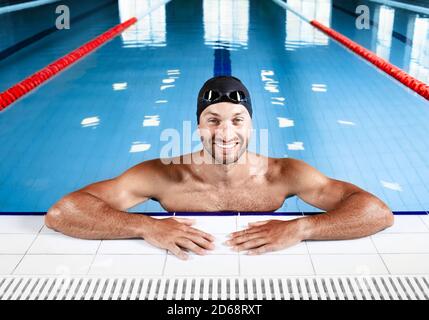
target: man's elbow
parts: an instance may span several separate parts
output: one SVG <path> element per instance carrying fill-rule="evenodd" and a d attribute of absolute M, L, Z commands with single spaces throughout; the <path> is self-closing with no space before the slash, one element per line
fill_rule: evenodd
<path fill-rule="evenodd" d="M 48 228 L 53 229 L 59 231 L 59 230 L 63 224 L 66 217 L 65 208 L 71 205 L 71 198 L 70 200 L 68 196 L 66 196 L 52 206 L 47 212 L 44 220 L 45 224 Z"/>
<path fill-rule="evenodd" d="M 62 219 L 63 214 L 61 209 L 56 205 L 53 205 L 47 212 L 44 219 L 44 222 L 47 227 L 51 229 L 57 230 L 59 224 Z"/>
<path fill-rule="evenodd" d="M 376 216 L 382 230 L 390 227 L 393 226 L 394 222 L 394 217 L 393 213 L 390 209 L 385 203 L 378 199 L 376 209 Z"/>

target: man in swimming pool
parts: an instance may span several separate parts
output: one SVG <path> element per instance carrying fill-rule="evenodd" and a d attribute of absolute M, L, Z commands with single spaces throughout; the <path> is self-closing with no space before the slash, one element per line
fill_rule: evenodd
<path fill-rule="evenodd" d="M 392 225 L 394 220 L 392 212 L 380 199 L 352 184 L 327 177 L 311 166 L 300 160 L 289 158 L 270 158 L 247 151 L 252 125 L 252 109 L 249 92 L 240 80 L 234 77 L 224 76 L 210 79 L 203 85 L 198 96 L 197 119 L 203 150 L 173 158 L 167 164 L 164 158 L 145 161 L 131 168 L 116 178 L 92 184 L 65 196 L 50 208 L 44 220 L 47 226 L 70 236 L 87 239 L 109 239 L 142 238 L 153 245 L 168 250 L 181 259 L 187 259 L 186 250 L 202 255 L 213 249 L 214 236 L 192 227 L 193 219 L 175 218 L 158 219 L 146 215 L 129 213 L 125 210 L 154 197 L 168 211 L 274 211 L 282 206 L 285 199 L 295 195 L 307 203 L 327 212 L 286 221 L 276 219 L 251 223 L 247 229 L 232 233 L 228 244 L 235 250 L 248 250 L 248 254 L 258 254 L 282 249 L 296 244 L 304 240 L 323 240 L 350 239 L 368 236 Z"/>

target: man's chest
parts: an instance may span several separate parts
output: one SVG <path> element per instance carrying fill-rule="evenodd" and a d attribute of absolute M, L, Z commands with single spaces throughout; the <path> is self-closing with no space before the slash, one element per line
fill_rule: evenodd
<path fill-rule="evenodd" d="M 285 194 L 279 188 L 263 186 L 248 186 L 244 185 L 239 187 L 229 188 L 224 190 L 211 188 L 195 188 L 189 187 L 179 188 L 176 190 L 172 190 L 160 200 L 161 205 L 168 211 L 247 211 L 274 211 L 281 207 L 285 199 Z"/>

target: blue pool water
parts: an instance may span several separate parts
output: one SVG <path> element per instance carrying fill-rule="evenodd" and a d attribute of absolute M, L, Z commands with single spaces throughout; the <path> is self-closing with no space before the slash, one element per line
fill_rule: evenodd
<path fill-rule="evenodd" d="M 215 74 L 231 74 L 240 78 L 248 87 L 253 99 L 255 129 L 268 129 L 269 156 L 299 158 L 314 166 L 330 177 L 351 182 L 380 197 L 395 211 L 429 211 L 429 141 L 427 137 L 427 123 L 429 108 L 427 101 L 271 1 L 218 1 L 174 0 L 145 17 L 141 22 L 13 105 L 0 114 L 0 212 L 43 212 L 65 194 L 96 181 L 112 178 L 139 162 L 159 157 L 165 143 L 160 138 L 165 129 L 173 128 L 183 132 L 189 123 L 191 132 L 196 128 L 196 96 L 203 82 Z M 288 2 L 355 40 L 423 80 L 427 82 L 429 34 L 428 18 L 395 8 L 393 17 L 395 28 L 385 28 L 381 19 L 368 30 L 354 30 L 355 17 L 345 11 L 342 1 L 334 5 L 329 1 L 307 1 Z M 5 89 L 111 27 L 146 9 L 153 1 L 113 1 L 88 15 L 72 23 L 71 30 L 56 31 L 24 47 L 0 61 L 0 91 Z M 306 212 L 319 210 L 294 197 L 288 199 L 279 211 Z M 164 211 L 157 202 L 149 201 L 129 210 L 135 212 L 155 212 Z M 20 40 L 21 28 L 13 29 L 13 19 L 9 19 L 9 29 Z M 410 29 L 409 21 L 418 21 L 418 34 Z M 22 15 L 35 14 L 44 7 L 18 13 Z M 194 141 L 191 148 L 197 147 L 199 143 Z M 412 41 L 416 36 L 425 40 Z M 390 10 L 387 19 L 393 19 Z"/>

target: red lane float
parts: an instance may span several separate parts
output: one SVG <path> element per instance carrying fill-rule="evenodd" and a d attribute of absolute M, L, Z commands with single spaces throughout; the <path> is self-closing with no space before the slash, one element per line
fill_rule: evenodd
<path fill-rule="evenodd" d="M 134 17 L 112 28 L 90 41 L 75 50 L 52 63 L 51 64 L 8 89 L 4 92 L 0 94 L 0 111 L 6 108 L 14 102 L 49 79 L 69 66 L 79 60 L 119 34 L 132 25 L 137 22 L 137 18 Z"/>
<path fill-rule="evenodd" d="M 371 51 L 365 48 L 338 32 L 313 19 L 310 23 L 317 28 L 336 40 L 380 69 L 396 79 L 429 101 L 429 86 L 423 82 L 418 80 L 399 68 L 393 65 L 387 61 L 379 57 Z"/>

